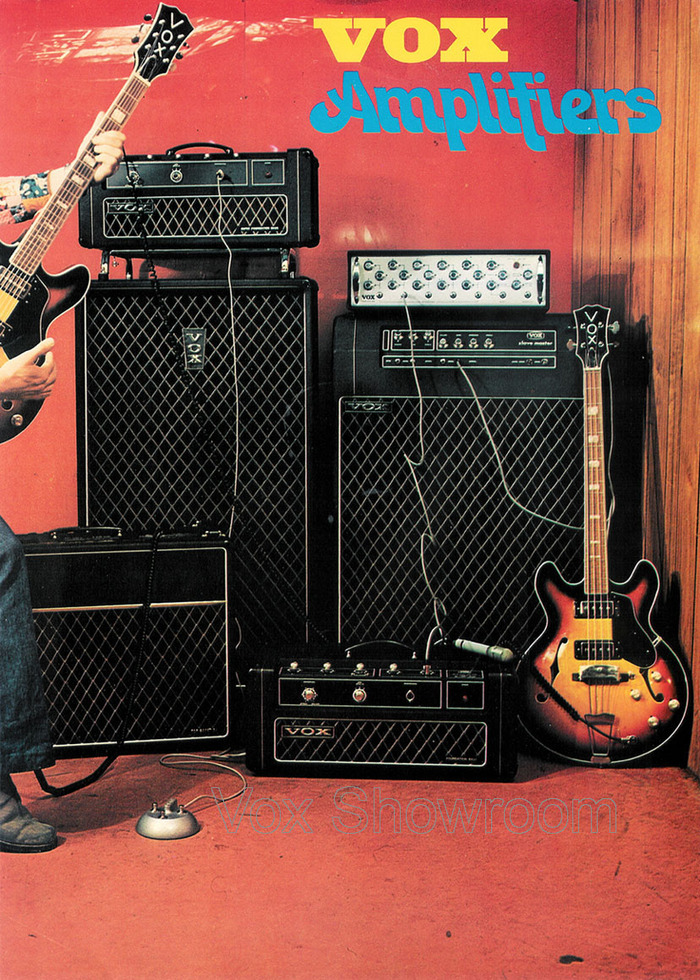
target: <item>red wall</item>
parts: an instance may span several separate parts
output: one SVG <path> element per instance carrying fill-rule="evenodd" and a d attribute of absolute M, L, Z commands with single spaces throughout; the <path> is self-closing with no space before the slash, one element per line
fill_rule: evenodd
<path fill-rule="evenodd" d="M 320 246 L 300 253 L 300 272 L 319 282 L 321 345 L 327 351 L 334 316 L 344 309 L 346 250 L 353 248 L 550 248 L 552 253 L 552 311 L 570 309 L 573 181 L 573 136 L 548 136 L 546 152 L 533 152 L 520 135 L 475 133 L 467 137 L 465 152 L 450 151 L 445 134 L 365 133 L 356 118 L 337 134 L 321 134 L 312 127 L 308 113 L 332 89 L 341 87 L 344 70 L 358 70 L 365 87 L 424 87 L 436 94 L 440 88 L 466 87 L 468 72 L 543 71 L 554 100 L 575 85 L 575 0 L 469 0 L 324 3 L 312 0 L 182 0 L 180 6 L 196 27 L 186 56 L 167 77 L 157 78 L 126 129 L 131 153 L 159 153 L 174 145 L 199 140 L 220 142 L 246 152 L 309 146 L 320 161 Z M 142 14 L 156 9 L 144 0 L 110 0 L 109 4 L 83 0 L 3 0 L 0 75 L 3 97 L 0 172 L 10 175 L 70 161 L 97 112 L 110 104 L 132 68 L 131 38 Z M 0 511 L 19 533 L 76 523 L 76 461 L 72 313 L 53 325 L 61 373 L 57 389 L 28 430 L 0 448 Z M 444 63 L 438 57 L 412 65 L 390 58 L 377 34 L 360 65 L 339 65 L 321 31 L 313 28 L 313 17 L 422 17 L 437 25 L 441 17 L 506 17 L 509 25 L 494 41 L 509 54 L 507 64 Z M 43 263 L 51 273 L 80 261 L 96 273 L 100 254 L 82 249 L 77 242 L 77 216 L 73 214 Z M 4 228 L 3 239 L 11 241 L 18 229 Z M 123 262 L 111 275 L 123 275 Z"/>

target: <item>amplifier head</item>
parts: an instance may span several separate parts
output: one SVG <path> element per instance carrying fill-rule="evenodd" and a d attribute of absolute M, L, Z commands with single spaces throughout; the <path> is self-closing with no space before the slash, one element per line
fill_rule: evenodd
<path fill-rule="evenodd" d="M 79 203 L 79 244 L 120 254 L 142 254 L 147 249 L 163 252 L 202 249 L 221 252 L 227 248 L 283 248 L 318 245 L 318 162 L 309 149 L 295 149 L 269 154 L 237 153 L 225 147 L 223 153 L 180 153 L 176 147 L 163 154 L 131 156 L 117 172 L 100 184 L 92 184 Z"/>
<path fill-rule="evenodd" d="M 549 304 L 550 254 L 548 250 L 519 250 L 506 251 L 483 250 L 355 251 L 348 252 L 348 305 L 350 309 L 366 308 L 417 307 L 449 307 L 485 309 L 547 311 Z"/>
<path fill-rule="evenodd" d="M 515 675 L 501 665 L 486 661 L 443 663 L 303 659 L 290 661 L 275 668 L 256 668 L 250 672 L 247 694 L 247 766 L 254 772 L 317 775 L 341 775 L 349 769 L 357 776 L 366 776 L 450 779 L 512 779 L 518 767 L 514 736 L 516 722 Z"/>

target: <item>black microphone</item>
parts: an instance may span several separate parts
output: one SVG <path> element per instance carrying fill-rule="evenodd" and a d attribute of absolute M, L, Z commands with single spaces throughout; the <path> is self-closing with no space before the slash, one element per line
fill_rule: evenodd
<path fill-rule="evenodd" d="M 475 655 L 484 656 L 502 663 L 510 663 L 514 658 L 514 654 L 512 650 L 502 647 L 493 645 L 489 646 L 480 643 L 458 638 L 452 641 L 454 646 L 460 650 Z"/>

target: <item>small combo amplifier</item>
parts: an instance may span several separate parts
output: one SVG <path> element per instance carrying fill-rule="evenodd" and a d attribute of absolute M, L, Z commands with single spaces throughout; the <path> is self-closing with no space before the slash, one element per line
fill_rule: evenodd
<path fill-rule="evenodd" d="M 476 780 L 512 780 L 518 767 L 513 731 L 516 725 L 515 676 L 505 665 L 481 658 L 472 662 L 432 663 L 415 660 L 355 660 L 344 657 L 337 660 L 303 659 L 272 668 L 256 668 L 250 671 L 247 692 L 247 765 L 254 773 L 340 776 L 351 770 L 354 775 L 367 776 Z"/>
<path fill-rule="evenodd" d="M 39 656 L 56 756 L 68 757 L 102 754 L 122 741 L 121 752 L 228 746 L 232 713 L 227 542 L 218 535 L 168 534 L 155 541 L 152 536 L 125 536 L 116 530 L 74 528 L 21 537 L 27 562 Z"/>
<path fill-rule="evenodd" d="M 289 248 L 299 246 L 315 246 L 319 240 L 318 195 L 318 163 L 312 152 L 305 148 L 265 154 L 236 152 L 220 144 L 183 144 L 158 155 L 130 155 L 124 165 L 102 183 L 92 185 L 79 202 L 79 244 L 119 254 L 202 250 Z M 208 152 L 184 153 L 187 149 L 203 145 L 210 147 Z"/>
<path fill-rule="evenodd" d="M 546 311 L 549 307 L 550 255 L 549 250 L 528 250 L 498 251 L 489 250 L 385 251 L 362 250 L 348 252 L 348 305 L 350 309 L 405 307 L 443 307 L 448 306 L 485 309 Z"/>

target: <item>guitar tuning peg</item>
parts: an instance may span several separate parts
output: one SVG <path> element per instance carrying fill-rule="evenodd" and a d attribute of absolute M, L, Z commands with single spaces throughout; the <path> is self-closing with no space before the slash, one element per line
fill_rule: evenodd
<path fill-rule="evenodd" d="M 153 18 L 152 14 L 148 14 L 144 15 L 144 22 L 149 23 Z"/>
<path fill-rule="evenodd" d="M 616 334 L 620 332 L 620 323 L 616 320 L 609 326 L 609 330 L 612 334 Z"/>

